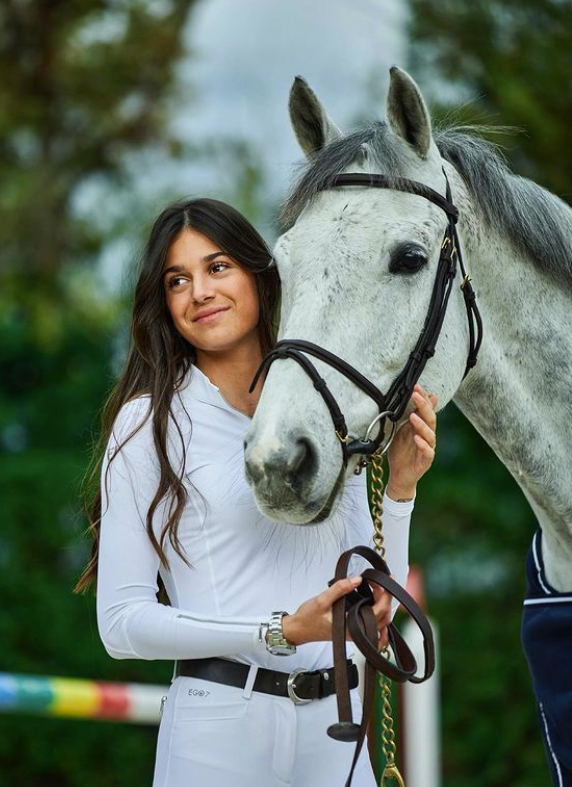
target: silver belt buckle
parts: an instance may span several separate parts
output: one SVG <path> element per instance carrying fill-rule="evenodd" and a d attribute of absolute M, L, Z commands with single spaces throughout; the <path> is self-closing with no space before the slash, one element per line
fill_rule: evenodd
<path fill-rule="evenodd" d="M 305 705 L 313 701 L 310 699 L 305 699 L 298 696 L 295 691 L 296 687 L 295 681 L 298 676 L 308 672 L 308 670 L 302 668 L 298 668 L 289 674 L 287 682 L 287 688 L 288 696 L 295 705 Z"/>

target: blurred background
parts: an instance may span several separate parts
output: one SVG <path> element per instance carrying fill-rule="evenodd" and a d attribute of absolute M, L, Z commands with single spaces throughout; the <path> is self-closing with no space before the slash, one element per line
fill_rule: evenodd
<path fill-rule="evenodd" d="M 96 635 L 94 599 L 71 594 L 89 551 L 78 493 L 98 427 L 98 412 L 123 359 L 134 260 L 155 216 L 172 198 L 204 194 L 231 201 L 274 241 L 278 206 L 300 157 L 287 117 L 288 90 L 296 73 L 305 76 L 340 126 L 348 130 L 362 119 L 382 116 L 391 63 L 407 68 L 421 85 L 435 118 L 518 127 L 501 139 L 511 166 L 567 199 L 572 195 L 569 123 L 572 113 L 572 4 L 567 0 L 227 0 L 1 0 L 0 17 L 0 672 L 168 684 L 171 664 L 111 660 Z M 428 610 L 439 627 L 441 643 L 443 771 L 444 787 L 535 787 L 549 783 L 519 634 L 525 555 L 536 523 L 513 479 L 452 404 L 441 417 L 439 451 L 434 469 L 422 483 L 415 514 L 411 557 L 424 571 Z M 0 714 L 0 787 L 91 787 L 137 787 L 151 782 L 157 728 L 121 723 Z"/>

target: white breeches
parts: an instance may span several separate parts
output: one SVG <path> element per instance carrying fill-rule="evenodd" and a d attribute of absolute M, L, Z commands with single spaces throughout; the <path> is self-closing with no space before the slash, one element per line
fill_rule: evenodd
<path fill-rule="evenodd" d="M 288 698 L 278 697 L 187 677 L 178 677 L 172 683 L 164 707 L 159 733 L 153 787 L 343 787 L 347 778 L 356 744 L 335 741 L 326 734 L 327 727 L 338 719 L 335 695 L 303 705 L 296 705 Z M 365 743 L 352 781 L 352 787 L 376 787 Z M 356 689 L 352 693 L 354 720 L 361 721 L 361 705 Z"/>

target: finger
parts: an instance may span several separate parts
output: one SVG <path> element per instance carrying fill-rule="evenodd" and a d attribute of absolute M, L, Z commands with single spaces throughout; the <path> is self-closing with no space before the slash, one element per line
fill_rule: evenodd
<path fill-rule="evenodd" d="M 427 443 L 429 445 L 434 448 L 436 444 L 436 435 L 434 430 L 416 413 L 411 413 L 409 419 L 414 431 L 414 433 L 422 437 Z"/>
<path fill-rule="evenodd" d="M 374 612 L 377 626 L 379 631 L 383 629 L 391 622 L 391 612 L 390 608 L 381 610 L 376 613 L 375 608 L 371 608 Z"/>
<path fill-rule="evenodd" d="M 438 401 L 438 395 L 435 393 L 428 394 L 422 386 L 418 382 L 414 387 L 413 391 L 422 395 L 424 399 L 430 402 L 434 410 Z"/>
<path fill-rule="evenodd" d="M 422 453 L 424 457 L 430 464 L 433 460 L 435 456 L 435 449 L 428 444 L 419 434 L 414 435 L 414 440 L 416 444 Z"/>
<path fill-rule="evenodd" d="M 387 627 L 383 627 L 385 628 L 379 632 L 378 643 L 378 649 L 381 651 L 388 645 L 389 641 L 389 637 Z"/>
<path fill-rule="evenodd" d="M 326 607 L 330 607 L 333 603 L 359 586 L 362 580 L 362 576 L 354 576 L 356 577 L 347 578 L 336 581 L 332 586 L 316 597 L 318 603 Z"/>
<path fill-rule="evenodd" d="M 428 397 L 428 394 L 422 385 L 418 382 L 414 385 L 414 390 L 422 394 L 424 397 Z"/>
<path fill-rule="evenodd" d="M 389 598 L 389 603 L 391 600 L 391 595 L 382 587 L 374 582 L 370 582 L 370 587 L 372 591 L 374 602 L 374 606 L 378 604 L 383 601 L 386 602 Z"/>
<path fill-rule="evenodd" d="M 435 412 L 430 397 L 426 394 L 424 395 L 418 391 L 413 391 L 411 398 L 416 409 L 423 420 L 429 423 L 436 420 Z"/>
<path fill-rule="evenodd" d="M 379 628 L 380 624 L 386 625 L 390 622 L 391 614 L 391 601 L 383 601 L 378 604 L 372 606 L 372 611 L 376 619 Z"/>
<path fill-rule="evenodd" d="M 419 390 L 415 389 L 412 394 L 412 399 L 418 409 L 423 410 L 423 412 L 429 413 L 433 410 L 433 406 L 431 398 L 437 396 L 434 394 L 428 395 L 423 389 Z"/>
<path fill-rule="evenodd" d="M 426 390 L 418 383 L 414 386 L 413 392 L 418 394 L 422 396 L 422 397 L 425 401 L 430 402 L 431 396 L 435 396 L 435 394 L 428 394 Z"/>
<path fill-rule="evenodd" d="M 387 619 L 385 623 L 389 622 L 389 617 L 391 610 L 391 604 L 392 598 L 391 594 L 378 585 L 374 583 L 371 586 L 374 599 L 374 603 L 372 606 L 372 610 L 378 623 L 382 620 Z"/>

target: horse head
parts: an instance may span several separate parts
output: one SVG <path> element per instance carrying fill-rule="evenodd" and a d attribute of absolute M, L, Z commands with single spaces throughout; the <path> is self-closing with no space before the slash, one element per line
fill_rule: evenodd
<path fill-rule="evenodd" d="M 442 245 L 449 218 L 443 208 L 420 195 L 400 190 L 331 185 L 340 173 L 378 173 L 397 183 L 402 177 L 420 183 L 445 197 L 447 184 L 443 160 L 433 140 L 430 117 L 419 88 L 404 71 L 392 67 L 386 109 L 387 122 L 379 121 L 344 137 L 304 80 L 296 78 L 290 94 L 290 113 L 294 130 L 308 162 L 284 207 L 285 232 L 278 239 L 274 253 L 282 284 L 279 340 L 301 340 L 318 345 L 351 365 L 383 392 L 387 391 L 407 362 L 426 321 Z M 273 519 L 298 524 L 322 521 L 334 508 L 346 475 L 355 471 L 359 456 L 346 457 L 325 402 L 302 366 L 286 356 L 270 366 L 260 400 L 245 443 L 246 470 L 260 509 Z M 425 367 L 419 382 L 429 391 L 437 393 L 442 408 L 453 396 L 462 379 L 467 359 L 468 329 L 464 300 L 456 286 L 452 292 L 434 355 Z M 349 439 L 364 435 L 380 411 L 373 399 L 333 367 L 314 357 L 313 364 L 345 416 Z M 409 407 L 396 423 L 398 427 L 408 418 Z"/>

